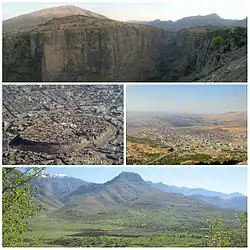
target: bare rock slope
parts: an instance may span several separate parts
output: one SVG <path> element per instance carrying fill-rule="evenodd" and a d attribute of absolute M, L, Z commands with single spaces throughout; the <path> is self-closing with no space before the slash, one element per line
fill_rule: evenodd
<path fill-rule="evenodd" d="M 89 10 L 85 10 L 75 6 L 63 6 L 59 7 L 49 8 L 22 15 L 3 21 L 3 33 L 15 32 L 19 32 L 21 30 L 25 30 L 29 28 L 34 27 L 41 24 L 46 22 L 52 19 L 65 17 L 67 16 L 82 15 L 87 17 L 91 17 L 103 19 L 107 19 L 107 17 L 101 15 L 90 11 Z"/>

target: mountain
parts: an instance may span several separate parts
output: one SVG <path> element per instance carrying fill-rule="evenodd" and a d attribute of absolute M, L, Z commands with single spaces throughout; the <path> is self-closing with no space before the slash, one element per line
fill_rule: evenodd
<path fill-rule="evenodd" d="M 234 22 L 233 25 L 235 27 L 247 27 L 248 21 L 248 16 L 247 18 L 240 20 Z"/>
<path fill-rule="evenodd" d="M 247 112 L 228 112 L 226 113 L 225 113 L 218 115 L 219 114 L 215 115 L 211 115 L 207 116 L 208 119 L 213 120 L 224 120 L 222 121 L 235 120 L 245 122 L 247 121 Z"/>
<path fill-rule="evenodd" d="M 185 29 L 189 28 L 206 26 L 225 27 L 247 27 L 247 18 L 240 20 L 224 19 L 215 13 L 210 14 L 202 16 L 201 15 L 195 16 L 185 17 L 176 21 L 175 22 L 170 20 L 168 21 L 162 21 L 158 19 L 151 21 L 127 21 L 130 23 L 138 23 L 147 25 L 151 25 L 157 27 L 167 29 L 173 31 L 177 31 L 181 29 Z"/>
<path fill-rule="evenodd" d="M 56 18 L 61 18 L 69 16 L 81 15 L 86 17 L 90 17 L 103 19 L 107 19 L 107 17 L 101 15 L 90 11 L 89 10 L 85 10 L 75 6 L 63 6 L 59 7 L 49 8 L 34 12 L 27 14 L 22 15 L 12 18 L 3 21 L 3 33 L 13 32 L 28 29 L 49 21 Z"/>
<path fill-rule="evenodd" d="M 49 209 L 50 210 L 57 210 L 63 207 L 64 207 L 65 204 L 59 201 L 56 197 L 52 196 L 48 196 L 45 194 L 41 192 L 40 191 L 37 195 L 36 193 L 36 199 L 39 204 L 44 206 L 44 207 Z"/>
<path fill-rule="evenodd" d="M 144 181 L 138 174 L 132 173 L 123 172 L 116 177 L 109 181 L 103 184 L 91 184 L 82 186 L 63 200 L 69 202 L 70 206 L 75 205 L 75 208 L 80 208 L 89 209 L 93 210 L 102 208 L 107 209 L 113 208 L 117 206 L 124 205 L 129 206 L 131 202 L 133 202 L 145 196 L 153 196 L 158 193 L 160 193 L 159 191 L 153 188 Z"/>
<path fill-rule="evenodd" d="M 17 22 L 9 20 L 3 22 L 3 31 L 13 30 L 10 32 L 5 32 L 3 36 L 3 82 L 64 82 L 123 81 L 127 82 L 148 81 L 201 81 L 205 82 L 224 81 L 246 81 L 247 77 L 247 28 L 239 28 L 210 26 L 190 28 L 173 31 L 148 25 L 126 23 L 105 18 L 97 14 L 90 14 L 86 11 L 65 11 L 63 7 L 53 8 L 53 13 L 63 13 L 63 15 L 54 14 L 53 19 L 47 14 L 48 10 L 41 11 L 46 17 L 44 22 L 36 12 L 27 14 L 26 18 L 29 20 L 38 16 L 37 22 L 28 21 L 28 26 L 21 16 Z M 188 19 L 183 19 L 180 23 L 193 23 Z M 220 19 L 213 15 L 206 19 Z M 14 26 L 9 25 L 14 22 Z"/>
<path fill-rule="evenodd" d="M 215 218 L 219 218 L 228 230 L 239 230 L 240 226 L 235 216 L 247 217 L 246 215 L 232 206 L 228 210 L 228 203 L 224 203 L 219 200 L 213 203 L 203 196 L 187 196 L 175 193 L 164 192 L 154 187 L 149 183 L 143 180 L 139 174 L 130 172 L 123 172 L 112 179 L 104 183 L 96 183 L 84 182 L 79 186 L 73 184 L 77 183 L 79 179 L 61 175 L 47 174 L 36 181 L 45 182 L 45 186 L 40 183 L 40 190 L 35 199 L 49 209 L 42 209 L 38 216 L 32 219 L 32 222 L 28 226 L 29 232 L 33 232 L 37 228 L 41 228 L 40 232 L 46 232 L 46 244 L 57 246 L 93 246 L 93 242 L 78 242 L 79 238 L 81 239 L 90 238 L 96 241 L 100 239 L 111 240 L 106 244 L 100 244 L 100 246 L 110 246 L 115 238 L 120 242 L 125 238 L 126 243 L 121 246 L 134 246 L 139 244 L 129 244 L 127 240 L 137 239 L 141 242 L 144 237 L 151 242 L 153 238 L 157 243 L 149 246 L 187 246 L 187 243 L 192 239 L 190 246 L 202 246 L 203 234 L 209 231 L 209 225 L 208 220 Z M 62 187 L 62 195 L 59 188 L 47 188 L 48 184 L 58 181 Z M 66 185 L 73 191 L 65 194 L 64 189 Z M 170 244 L 169 237 L 175 237 L 171 240 L 176 244 Z M 165 236 L 163 244 L 162 242 L 163 234 Z M 180 239 L 184 240 L 184 244 L 180 242 Z M 117 246 L 117 244 L 112 244 L 112 246 Z M 56 237 L 52 238 L 55 233 Z"/>
<path fill-rule="evenodd" d="M 57 199 L 59 199 L 73 192 L 83 185 L 84 185 L 88 182 L 86 182 L 77 178 L 69 177 L 64 175 L 60 175 L 48 173 L 45 173 L 40 176 L 33 179 L 32 181 L 32 185 L 35 186 L 38 190 L 38 194 L 48 197 L 54 197 Z"/>
<path fill-rule="evenodd" d="M 190 188 L 173 186 L 169 186 L 161 182 L 157 183 L 148 182 L 151 186 L 156 188 L 164 192 L 176 194 L 181 194 L 187 196 L 196 198 L 207 203 L 221 208 L 238 210 L 241 211 L 247 211 L 247 197 L 242 194 L 237 192 L 229 194 L 218 192 L 208 190 L 199 188 Z"/>
<path fill-rule="evenodd" d="M 178 205 L 182 209 L 187 206 L 199 208 L 206 207 L 213 210 L 217 208 L 230 209 L 242 211 L 246 211 L 246 202 L 247 198 L 241 194 L 237 193 L 227 194 L 211 191 L 204 189 L 197 189 L 181 188 L 174 186 L 169 186 L 162 183 L 154 183 L 144 181 L 139 174 L 127 172 L 122 172 L 111 180 L 101 184 L 86 182 L 79 179 L 65 176 L 64 175 L 44 174 L 40 177 L 35 178 L 32 182 L 38 189 L 37 197 L 41 203 L 46 204 L 49 208 L 56 209 L 60 209 L 60 211 L 89 211 L 93 212 L 102 209 L 116 209 L 120 207 L 127 207 L 133 209 L 143 209 L 153 211 L 160 209 L 169 209 L 170 207 L 179 210 Z"/>
<path fill-rule="evenodd" d="M 213 191 L 208 190 L 200 188 L 190 188 L 184 187 L 170 186 L 165 184 L 161 182 L 156 183 L 150 182 L 148 182 L 149 184 L 158 189 L 165 192 L 173 193 L 177 193 L 182 194 L 187 196 L 196 195 L 200 195 L 209 197 L 213 197 L 217 196 L 221 198 L 225 199 L 233 197 L 244 196 L 243 194 L 237 192 L 235 193 L 229 194 Z"/>
<path fill-rule="evenodd" d="M 245 239 L 244 244 L 237 243 L 247 234 L 243 229 L 245 225 L 247 214 L 235 209 L 228 209 L 221 203 L 209 204 L 203 196 L 188 196 L 166 192 L 159 190 L 143 179 L 139 174 L 131 172 L 122 172 L 110 180 L 103 183 L 94 183 L 82 181 L 78 186 L 79 179 L 62 175 L 46 173 L 37 178 L 35 182 L 39 184 L 40 189 L 35 197 L 37 201 L 49 209 L 41 209 L 37 216 L 30 218 L 27 231 L 23 236 L 29 243 L 34 231 L 38 234 L 43 234 L 42 246 L 81 247 L 85 246 L 115 247 L 119 246 L 126 247 L 130 246 L 165 247 L 198 247 L 207 246 L 205 239 L 210 236 L 211 223 L 216 222 L 221 223 L 221 231 L 236 236 L 232 240 L 237 242 L 231 246 L 246 246 Z M 64 194 L 67 186 L 72 192 Z M 2 181 L 8 182 L 8 177 Z M 237 219 L 242 220 L 241 225 Z M 55 181 L 61 184 L 55 185 Z M 231 194 L 237 198 L 237 194 Z"/>
<path fill-rule="evenodd" d="M 200 195 L 193 195 L 190 197 L 194 197 L 207 203 L 221 208 L 230 209 L 241 211 L 247 211 L 247 197 L 240 195 L 239 197 L 238 195 L 227 198 L 222 198 L 217 196 L 211 197 L 204 196 Z"/>

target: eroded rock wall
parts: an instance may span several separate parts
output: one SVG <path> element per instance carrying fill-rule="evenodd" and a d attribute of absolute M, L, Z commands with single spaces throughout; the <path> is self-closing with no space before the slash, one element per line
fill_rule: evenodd
<path fill-rule="evenodd" d="M 158 73 L 156 68 L 157 62 L 166 45 L 172 38 L 174 34 L 157 29 L 142 29 L 130 27 L 119 27 L 110 29 L 96 29 L 92 30 L 84 29 L 78 31 L 74 30 L 68 30 L 47 32 L 33 32 L 29 35 L 20 34 L 18 37 L 14 36 L 4 38 L 4 79 L 8 80 L 16 78 L 21 78 L 26 81 L 28 77 L 23 78 L 22 72 L 29 72 L 30 65 L 37 65 L 33 70 L 40 74 L 36 75 L 30 72 L 30 80 L 51 81 L 100 81 L 98 80 L 122 81 L 141 80 L 153 78 L 157 78 Z"/>
<path fill-rule="evenodd" d="M 246 29 L 222 29 L 202 28 L 181 30 L 175 33 L 154 27 L 139 25 L 130 25 L 108 20 L 102 21 L 76 19 L 79 17 L 70 18 L 72 19 L 54 21 L 30 31 L 6 35 L 3 40 L 3 81 L 183 81 L 197 81 L 204 79 L 215 81 L 246 81 L 247 69 L 246 38 Z M 214 45 L 214 40 L 219 36 L 223 37 L 221 43 Z"/>

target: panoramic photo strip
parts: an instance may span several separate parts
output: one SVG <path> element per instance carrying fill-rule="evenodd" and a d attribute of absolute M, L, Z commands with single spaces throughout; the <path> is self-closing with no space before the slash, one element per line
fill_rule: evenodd
<path fill-rule="evenodd" d="M 3 127 L 3 165 L 93 165 L 119 165 L 123 164 L 124 152 L 124 134 L 123 130 L 124 124 L 124 110 L 123 85 L 61 85 L 2 85 L 3 99 L 2 113 Z"/>
<path fill-rule="evenodd" d="M 2 83 L 0 88 L 2 109 L 2 136 L 0 180 L 2 186 L 1 197 L 1 239 L 3 248 L 49 249 L 54 248 L 165 248 L 248 248 L 248 183 L 249 179 L 248 156 L 248 0 L 221 0 L 214 3 L 208 0 L 179 0 L 132 2 L 111 1 L 53 2 L 34 0 L 38 2 L 1 2 L 2 22 Z"/>
<path fill-rule="evenodd" d="M 170 167 L 160 168 L 154 167 L 140 168 L 75 167 L 71 167 L 23 168 L 2 168 L 2 177 L 3 187 L 2 204 L 3 208 L 2 217 L 3 247 L 10 247 L 247 247 L 247 168 L 235 167 L 222 168 L 200 167 L 174 168 Z"/>
<path fill-rule="evenodd" d="M 127 86 L 126 133 L 126 161 L 127 165 L 247 165 L 247 85 L 133 85 Z"/>
<path fill-rule="evenodd" d="M 10 3 L 5 2 L 2 7 L 3 13 L 3 82 L 100 82 L 104 81 L 115 82 L 189 81 L 216 82 L 247 82 L 247 0 L 239 0 L 235 1 L 223 0 L 218 1 L 214 4 L 207 0 L 196 0 L 182 1 L 171 0 L 163 2 L 104 2 L 78 3 L 71 5 L 56 3 L 30 3 L 26 2 Z"/>

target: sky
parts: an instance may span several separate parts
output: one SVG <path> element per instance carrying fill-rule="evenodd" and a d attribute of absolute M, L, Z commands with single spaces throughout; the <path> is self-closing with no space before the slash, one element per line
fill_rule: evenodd
<path fill-rule="evenodd" d="M 175 185 L 180 187 L 199 188 L 204 188 L 209 190 L 227 193 L 239 192 L 247 195 L 247 168 L 239 167 L 167 167 L 142 167 L 138 168 L 130 167 L 102 167 L 96 166 L 94 167 L 49 167 L 45 170 L 50 173 L 59 174 L 64 174 L 68 176 L 76 177 L 83 180 L 91 182 L 103 183 L 113 178 L 122 172 L 132 172 L 140 174 L 145 181 L 162 182 L 168 185 Z"/>
<path fill-rule="evenodd" d="M 194 113 L 216 113 L 233 112 L 237 111 L 242 112 L 247 110 L 247 87 L 244 85 L 136 85 L 127 86 L 127 111 L 167 112 Z"/>
<path fill-rule="evenodd" d="M 214 2 L 210 0 L 175 0 L 135 2 L 131 1 L 120 1 L 112 2 L 106 1 L 96 2 L 94 1 L 90 2 L 82 0 L 81 3 L 67 2 L 64 1 L 52 3 L 47 0 L 41 3 L 27 2 L 10 2 L 5 0 L 2 7 L 3 11 L 3 20 L 23 14 L 47 8 L 65 5 L 73 5 L 99 13 L 113 19 L 123 21 L 131 20 L 148 21 L 157 19 L 166 20 L 171 20 L 175 21 L 184 17 L 198 15 L 205 15 L 213 13 L 219 14 L 222 18 L 235 19 L 244 19 L 248 14 L 247 9 L 247 0 L 222 0 Z"/>

